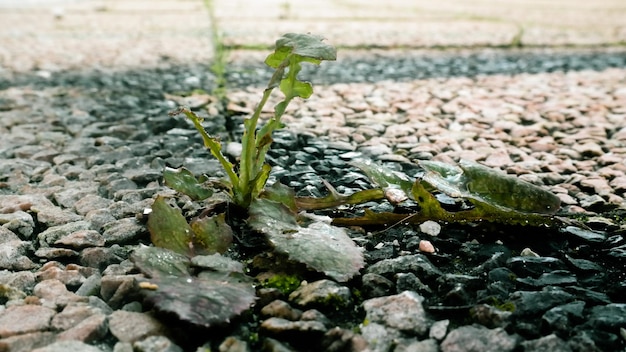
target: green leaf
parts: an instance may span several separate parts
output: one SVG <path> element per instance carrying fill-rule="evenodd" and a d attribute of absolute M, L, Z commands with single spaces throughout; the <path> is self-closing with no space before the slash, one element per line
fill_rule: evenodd
<path fill-rule="evenodd" d="M 427 171 L 423 179 L 440 191 L 454 197 L 466 198 L 473 203 L 486 205 L 504 212 L 518 212 L 532 214 L 543 214 L 547 215 L 554 214 L 560 206 L 560 199 L 552 193 L 532 184 L 474 162 L 462 160 L 459 164 L 460 169 L 452 167 L 446 168 L 440 163 L 421 161 L 420 165 Z"/>
<path fill-rule="evenodd" d="M 291 47 L 283 47 L 279 48 L 277 47 L 273 53 L 269 54 L 265 61 L 266 64 L 271 67 L 277 69 L 282 65 L 285 65 L 284 62 L 292 51 Z"/>
<path fill-rule="evenodd" d="M 309 34 L 287 33 L 276 41 L 276 50 L 282 52 L 286 49 L 290 49 L 293 54 L 312 59 L 321 60 L 336 60 L 336 49 L 332 46 L 323 42 L 324 38 L 320 36 Z"/>
<path fill-rule="evenodd" d="M 250 215 L 249 223 L 252 228 L 267 235 L 276 252 L 286 255 L 290 260 L 302 263 L 315 270 L 321 272 L 338 281 L 346 281 L 353 277 L 365 265 L 361 249 L 357 247 L 342 228 L 335 227 L 326 222 L 314 221 L 305 226 L 299 226 L 295 214 L 282 204 L 268 199 L 256 199 L 251 204 L 249 211 Z"/>
<path fill-rule="evenodd" d="M 393 188 L 401 189 L 407 196 L 411 196 L 412 194 L 413 181 L 405 174 L 397 171 L 394 171 L 382 165 L 374 163 L 370 160 L 357 160 L 350 163 L 352 165 L 358 168 L 367 175 L 371 182 L 382 189 Z"/>
<path fill-rule="evenodd" d="M 298 81 L 297 79 L 291 86 L 291 80 L 286 78 L 281 81 L 280 86 L 280 90 L 286 95 L 284 96 L 297 97 L 295 96 L 305 99 L 309 98 L 312 95 L 313 91 L 312 85 L 308 82 Z"/>
<path fill-rule="evenodd" d="M 254 180 L 252 180 L 252 184 L 250 188 L 252 193 L 252 197 L 255 198 L 260 195 L 264 188 L 268 178 L 272 167 L 268 164 L 263 164 L 261 169 Z"/>
<path fill-rule="evenodd" d="M 230 246 L 233 240 L 233 235 L 232 230 L 229 225 L 225 222 L 225 213 L 221 213 L 214 216 L 208 217 L 202 217 L 194 220 L 189 224 L 195 235 L 193 241 L 196 248 L 202 248 L 202 254 L 222 253 L 226 252 Z"/>
<path fill-rule="evenodd" d="M 190 257 L 195 255 L 217 253 L 215 252 L 225 252 L 232 242 L 232 232 L 229 226 L 225 223 L 223 214 L 217 215 L 213 217 L 205 217 L 194 220 L 190 226 L 180 211 L 168 205 L 163 196 L 158 196 L 152 206 L 152 211 L 149 217 L 147 225 L 151 236 L 152 243 L 156 246 L 172 250 L 173 251 Z"/>
<path fill-rule="evenodd" d="M 169 168 L 164 169 L 164 179 L 167 186 L 190 197 L 194 200 L 202 200 L 210 197 L 214 192 L 203 184 L 204 179 L 198 179 L 188 170 L 184 168 L 175 169 Z"/>
<path fill-rule="evenodd" d="M 155 285 L 156 289 L 144 289 L 143 293 L 147 302 L 152 303 L 158 311 L 175 315 L 181 320 L 199 326 L 208 328 L 228 323 L 234 318 L 249 309 L 256 299 L 255 290 L 250 279 L 241 274 L 218 272 L 202 272 L 197 278 L 189 276 L 176 277 L 172 276 L 157 277 L 149 280 L 151 285 Z"/>
<path fill-rule="evenodd" d="M 219 255 L 203 256 L 194 257 L 203 268 L 211 266 L 213 270 L 200 272 L 198 277 L 191 276 L 189 271 L 190 259 L 167 249 L 155 247 L 140 247 L 133 252 L 131 259 L 137 268 L 150 278 L 142 282 L 140 286 L 147 302 L 151 303 L 158 311 L 173 314 L 182 320 L 198 326 L 208 327 L 224 324 L 248 309 L 255 300 L 255 290 L 251 279 L 240 272 L 241 263 Z"/>
<path fill-rule="evenodd" d="M 147 276 L 152 278 L 159 277 L 170 276 L 181 277 L 190 275 L 189 269 L 190 261 L 188 257 L 164 248 L 143 246 L 134 250 L 130 258 L 138 269 Z"/>
<path fill-rule="evenodd" d="M 295 193 L 293 189 L 279 182 L 275 182 L 272 186 L 266 188 L 262 194 L 263 198 L 269 199 L 282 204 L 286 206 L 290 210 L 294 213 L 298 211 L 296 204 L 295 197 Z"/>
<path fill-rule="evenodd" d="M 164 197 L 158 196 L 152 206 L 152 211 L 149 217 L 147 224 L 148 229 L 151 235 L 151 241 L 156 246 L 172 250 L 174 252 L 190 256 L 194 255 L 193 236 L 193 232 L 186 220 L 180 212 L 167 204 Z"/>

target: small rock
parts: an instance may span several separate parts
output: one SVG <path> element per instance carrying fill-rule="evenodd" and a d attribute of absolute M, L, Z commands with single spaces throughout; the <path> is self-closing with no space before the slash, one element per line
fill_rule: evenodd
<path fill-rule="evenodd" d="M 556 270 L 566 270 L 567 268 L 564 262 L 557 258 L 550 257 L 517 256 L 519 257 L 513 257 L 507 260 L 507 266 L 519 277 L 525 277 L 529 276 L 533 277 L 537 277 L 547 271 Z"/>
<path fill-rule="evenodd" d="M 398 343 L 393 352 L 439 352 L 439 345 L 437 341 L 433 339 L 427 339 L 420 341 L 413 341 L 407 342 L 403 340 Z"/>
<path fill-rule="evenodd" d="M 351 303 L 351 294 L 348 288 L 340 285 L 333 281 L 325 279 L 302 285 L 289 295 L 289 300 L 303 307 L 320 307 L 333 308 L 346 306 Z"/>
<path fill-rule="evenodd" d="M 611 187 L 606 179 L 597 177 L 595 178 L 587 178 L 580 181 L 581 189 L 585 190 L 585 188 L 593 190 L 594 193 L 600 196 L 607 196 L 615 192 L 612 187 Z"/>
<path fill-rule="evenodd" d="M 218 348 L 219 352 L 249 352 L 250 350 L 248 344 L 244 341 L 243 341 L 238 338 L 233 336 L 229 336 L 222 342 Z"/>
<path fill-rule="evenodd" d="M 601 208 L 605 206 L 607 202 L 599 195 L 595 194 L 591 195 L 587 195 L 579 193 L 580 194 L 576 195 L 579 200 L 579 203 L 581 207 L 585 209 L 590 210 Z"/>
<path fill-rule="evenodd" d="M 315 321 L 291 321 L 280 318 L 272 317 L 262 322 L 260 329 L 273 336 L 287 337 L 295 339 L 310 338 L 315 338 L 315 340 L 319 339 L 326 331 L 326 327 L 321 322 Z"/>
<path fill-rule="evenodd" d="M 82 216 L 56 206 L 34 206 L 30 209 L 36 213 L 37 213 L 37 221 L 49 227 L 62 225 L 83 220 Z"/>
<path fill-rule="evenodd" d="M 54 307 L 64 307 L 73 302 L 87 302 L 89 298 L 76 295 L 75 293 L 69 291 L 61 281 L 54 279 L 40 281 L 33 289 L 33 294 L 42 300 L 42 304 Z"/>
<path fill-rule="evenodd" d="M 425 335 L 431 325 L 422 306 L 423 297 L 419 296 L 415 292 L 405 291 L 396 295 L 369 299 L 363 302 L 363 306 L 366 313 L 366 320 L 375 323 L 381 324 L 384 326 L 402 331 L 408 331 L 420 335 Z"/>
<path fill-rule="evenodd" d="M 429 337 L 438 341 L 440 341 L 446 336 L 448 327 L 450 323 L 450 322 L 447 318 L 446 320 L 442 320 L 434 322 L 432 325 L 429 332 Z"/>
<path fill-rule="evenodd" d="M 390 328 L 388 328 L 381 324 L 373 322 L 369 322 L 361 327 L 361 333 L 369 348 L 365 351 L 380 352 L 385 352 L 390 351 L 395 342 L 400 336 L 400 331 Z"/>
<path fill-rule="evenodd" d="M 8 241 L 0 244 L 0 253 L 2 254 L 0 257 L 0 269 L 12 270 L 13 271 L 18 271 L 34 269 L 36 265 L 27 255 L 32 249 L 32 242 L 17 240 L 12 241 Z"/>
<path fill-rule="evenodd" d="M 150 336 L 142 340 L 134 342 L 133 345 L 134 351 L 141 352 L 183 352 L 182 348 L 172 342 L 171 340 L 164 336 Z"/>
<path fill-rule="evenodd" d="M 573 325 L 572 324 L 583 320 L 583 313 L 586 303 L 582 301 L 575 301 L 570 303 L 555 307 L 547 311 L 542 317 L 543 322 L 554 331 L 560 333 L 568 333 Z"/>
<path fill-rule="evenodd" d="M 124 260 L 118 253 L 120 250 L 120 246 L 114 245 L 110 247 L 98 247 L 86 248 L 81 251 L 80 256 L 80 264 L 84 266 L 95 268 L 102 270 L 112 264 L 120 263 Z"/>
<path fill-rule="evenodd" d="M 50 344 L 54 342 L 56 338 L 56 334 L 49 332 L 33 332 L 0 339 L 0 351 L 31 351 L 39 347 L 42 347 Z"/>
<path fill-rule="evenodd" d="M 548 309 L 571 302 L 575 297 L 575 296 L 562 290 L 561 288 L 551 288 L 547 287 L 540 291 L 516 291 L 510 295 L 510 299 L 515 306 L 515 310 L 512 316 L 519 317 L 527 317 L 536 316 L 545 313 Z"/>
<path fill-rule="evenodd" d="M 79 269 L 73 268 L 67 268 L 57 262 L 48 262 L 42 267 L 36 275 L 37 279 L 40 281 L 51 279 L 55 279 L 60 281 L 67 286 L 74 287 L 78 287 L 84 282 L 85 278 Z"/>
<path fill-rule="evenodd" d="M 50 227 L 42 232 L 38 234 L 38 239 L 41 247 L 48 247 L 61 238 L 75 232 L 82 230 L 86 230 L 90 229 L 90 223 L 86 221 L 76 221 L 78 222 L 73 222 L 62 225 Z"/>
<path fill-rule="evenodd" d="M 515 335 L 511 336 L 503 328 L 490 329 L 477 325 L 463 326 L 451 331 L 440 345 L 442 352 L 465 352 L 470 351 L 493 352 L 502 352 L 513 351 L 516 347 L 518 343 L 518 339 Z"/>
<path fill-rule="evenodd" d="M 113 312 L 109 317 L 109 330 L 119 341 L 126 342 L 133 342 L 141 340 L 149 336 L 163 335 L 165 332 L 165 327 L 157 320 L 151 316 L 145 313 L 129 312 L 119 310 Z"/>
<path fill-rule="evenodd" d="M 135 299 L 138 292 L 139 292 L 138 287 L 137 279 L 142 278 L 142 275 L 104 275 L 101 280 L 101 289 L 100 291 L 102 299 L 111 307 L 115 309 L 121 307 L 123 304 Z"/>
<path fill-rule="evenodd" d="M 41 247 L 35 251 L 35 256 L 49 260 L 62 259 L 73 258 L 78 257 L 79 253 L 73 250 L 64 248 L 59 248 Z"/>
<path fill-rule="evenodd" d="M 87 318 L 99 312 L 100 311 L 86 304 L 73 304 L 65 307 L 61 312 L 54 316 L 51 322 L 51 326 L 56 330 L 63 331 L 69 329 L 82 321 Z"/>
<path fill-rule="evenodd" d="M 419 242 L 419 246 L 418 248 L 420 252 L 427 253 L 435 253 L 435 248 L 431 242 L 426 240 L 422 240 Z"/>
<path fill-rule="evenodd" d="M 576 144 L 572 145 L 572 149 L 579 153 L 584 157 L 588 157 L 587 158 L 600 156 L 604 154 L 604 152 L 600 146 L 596 143 L 592 142 L 587 142 L 589 143 L 580 144 Z"/>
<path fill-rule="evenodd" d="M 32 350 L 31 352 L 101 352 L 100 348 L 78 341 L 58 341 L 49 345 Z"/>
<path fill-rule="evenodd" d="M 363 336 L 357 334 L 350 330 L 336 327 L 327 332 L 322 343 L 323 350 L 327 352 L 355 351 L 365 351 L 368 346 Z"/>
<path fill-rule="evenodd" d="M 616 331 L 621 327 L 626 326 L 626 304 L 622 303 L 612 303 L 602 306 L 596 306 L 591 309 L 591 313 L 588 319 L 588 324 L 595 327 L 596 329 L 600 329 L 606 331 Z"/>
<path fill-rule="evenodd" d="M 566 270 L 556 270 L 551 272 L 542 274 L 539 278 L 535 279 L 529 278 L 519 278 L 515 281 L 533 287 L 556 286 L 566 286 L 573 285 L 577 284 L 577 279 L 575 275 L 570 272 Z"/>
<path fill-rule="evenodd" d="M 371 273 L 367 273 L 362 276 L 362 290 L 365 297 L 370 298 L 386 296 L 393 292 L 394 287 L 394 283 L 383 276 L 376 274 Z"/>
<path fill-rule="evenodd" d="M 261 315 L 268 317 L 277 317 L 293 321 L 300 319 L 302 315 L 302 311 L 293 308 L 286 302 L 279 300 L 275 300 L 265 306 L 261 310 Z"/>
<path fill-rule="evenodd" d="M 538 339 L 527 341 L 522 342 L 521 345 L 525 351 L 539 351 L 562 352 L 572 352 L 572 350 L 567 343 L 558 337 L 554 333 L 549 335 L 545 336 Z"/>
<path fill-rule="evenodd" d="M 107 245 L 116 244 L 124 244 L 129 242 L 138 240 L 142 235 L 147 233 L 145 226 L 137 222 L 136 218 L 126 218 L 104 225 L 102 235 L 105 239 Z"/>
<path fill-rule="evenodd" d="M 475 306 L 470 310 L 470 315 L 474 321 L 483 326 L 490 328 L 502 327 L 503 329 L 509 323 L 509 319 L 512 313 L 508 311 L 504 311 L 496 308 L 489 305 L 483 304 Z"/>
<path fill-rule="evenodd" d="M 382 275 L 387 277 L 391 277 L 398 273 L 406 273 L 410 272 L 416 274 L 418 277 L 426 279 L 434 279 L 441 275 L 442 275 L 441 271 L 437 268 L 422 254 L 414 254 L 391 259 L 384 259 L 372 265 L 366 269 L 366 272 Z"/>
<path fill-rule="evenodd" d="M 23 305 L 21 306 L 11 306 L 5 309 L 0 316 L 0 337 L 4 338 L 17 335 L 40 331 L 45 331 L 49 329 L 52 317 L 56 314 L 55 310 L 45 307 L 37 305 Z"/>
<path fill-rule="evenodd" d="M 99 294 L 101 286 L 101 280 L 102 276 L 98 273 L 95 273 L 84 280 L 82 284 L 75 293 L 78 295 L 87 297 L 92 296 Z"/>
<path fill-rule="evenodd" d="M 81 322 L 59 334 L 57 338 L 59 340 L 75 340 L 88 343 L 94 341 L 102 339 L 107 334 L 108 330 L 107 318 L 106 315 L 99 313 L 88 317 L 81 321 Z"/>
<path fill-rule="evenodd" d="M 430 287 L 422 282 L 415 274 L 411 273 L 398 273 L 396 276 L 396 292 L 399 293 L 405 291 L 413 291 L 419 294 L 432 294 L 432 291 Z"/>
<path fill-rule="evenodd" d="M 35 224 L 33 219 L 30 214 L 20 210 L 21 211 L 17 211 L 8 213 L 0 213 L 0 224 L 6 229 L 11 231 L 20 236 L 21 239 L 30 239 L 34 231 Z"/>
<path fill-rule="evenodd" d="M 104 209 L 108 207 L 112 202 L 111 200 L 102 197 L 95 194 L 87 194 L 74 203 L 74 208 L 78 214 L 85 216 L 90 212 L 95 210 Z"/>
<path fill-rule="evenodd" d="M 568 226 L 562 231 L 568 234 L 575 236 L 577 238 L 589 243 L 602 243 L 606 241 L 606 234 L 596 231 L 588 230 L 573 226 Z"/>
<path fill-rule="evenodd" d="M 292 347 L 275 339 L 273 339 L 268 337 L 263 340 L 263 351 L 272 352 L 290 352 L 294 351 Z M 226 350 L 224 351 L 230 351 L 230 349 Z M 222 349 L 220 349 L 220 352 L 222 352 Z"/>
<path fill-rule="evenodd" d="M 81 230 L 69 234 L 57 240 L 54 244 L 56 246 L 65 246 L 77 250 L 89 247 L 101 247 L 105 245 L 105 240 L 103 236 L 97 231 L 93 230 Z"/>
<path fill-rule="evenodd" d="M 434 221 L 429 220 L 420 224 L 419 227 L 420 231 L 425 234 L 432 236 L 438 236 L 441 231 L 441 225 L 438 223 Z"/>

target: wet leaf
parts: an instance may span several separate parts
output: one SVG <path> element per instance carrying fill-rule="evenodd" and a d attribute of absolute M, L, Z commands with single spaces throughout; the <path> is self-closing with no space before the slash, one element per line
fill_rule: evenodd
<path fill-rule="evenodd" d="M 424 177 L 424 181 L 452 197 L 466 198 L 475 204 L 479 203 L 490 206 L 505 212 L 515 211 L 524 213 L 543 214 L 554 214 L 560 206 L 560 199 L 555 195 L 537 186 L 514 177 L 470 161 L 463 161 L 459 162 L 460 169 L 443 166 L 446 164 L 430 161 L 420 161 L 420 165 L 427 171 Z"/>
<path fill-rule="evenodd" d="M 324 38 L 320 36 L 308 34 L 287 33 L 276 41 L 275 52 L 269 55 L 265 61 L 267 65 L 274 68 L 278 68 L 282 62 L 286 59 L 288 55 L 292 53 L 309 59 L 308 62 L 317 63 L 321 60 L 336 60 L 336 49 L 332 46 L 323 42 Z"/>
<path fill-rule="evenodd" d="M 184 168 L 175 169 L 169 168 L 164 169 L 164 179 L 167 186 L 190 197 L 194 200 L 202 200 L 207 198 L 214 194 L 212 190 L 206 187 L 203 183 L 205 180 L 196 178 L 190 171 Z"/>
<path fill-rule="evenodd" d="M 291 211 L 296 212 L 297 208 L 295 198 L 295 193 L 293 189 L 280 183 L 281 182 L 275 182 L 272 186 L 266 187 L 262 195 L 264 198 L 272 200 L 282 204 L 288 207 Z"/>
<path fill-rule="evenodd" d="M 352 165 L 360 169 L 370 180 L 373 183 L 377 186 L 383 189 L 393 188 L 400 189 L 410 196 L 413 182 L 408 176 L 400 172 L 392 170 L 382 165 L 374 163 L 370 160 L 358 160 L 350 163 Z"/>
<path fill-rule="evenodd" d="M 304 99 L 308 99 L 312 95 L 313 91 L 312 85 L 308 82 L 298 81 L 294 81 L 287 79 L 283 79 L 280 84 L 279 88 L 285 95 L 292 94 L 296 96 L 300 97 Z"/>
<path fill-rule="evenodd" d="M 251 279 L 240 272 L 232 272 L 230 268 L 241 269 L 241 264 L 237 261 L 218 255 L 196 257 L 201 259 L 201 267 L 211 267 L 213 271 L 203 271 L 196 277 L 191 276 L 189 271 L 190 259 L 167 249 L 155 247 L 140 247 L 133 252 L 131 259 L 137 268 L 150 278 L 141 282 L 140 286 L 147 302 L 151 303 L 158 311 L 173 314 L 180 319 L 196 325 L 207 327 L 228 323 L 230 320 L 248 309 L 255 300 L 255 291 Z"/>
<path fill-rule="evenodd" d="M 338 281 L 346 281 L 351 278 L 364 266 L 364 262 L 361 249 L 357 247 L 344 230 L 321 221 L 314 221 L 302 226 L 297 222 L 295 214 L 282 204 L 268 199 L 256 199 L 251 205 L 249 211 L 250 215 L 249 223 L 254 229 L 267 235 L 269 240 L 277 252 L 287 255 L 290 260 L 297 261 Z"/>
<path fill-rule="evenodd" d="M 163 248 L 149 246 L 144 246 L 134 250 L 130 258 L 138 269 L 147 276 L 152 278 L 156 277 L 171 276 L 181 277 L 190 275 L 189 270 L 190 263 L 189 258 L 181 254 L 176 253 L 170 250 Z"/>
<path fill-rule="evenodd" d="M 169 249 L 175 252 L 189 256 L 204 254 L 221 253 L 227 250 L 232 242 L 232 229 L 224 222 L 224 214 L 217 215 L 212 217 L 202 217 L 192 221 L 190 226 L 179 210 L 169 206 L 163 197 L 158 196 L 152 206 L 152 211 L 149 217 L 147 225 L 151 236 L 152 243 L 156 246 Z"/>
<path fill-rule="evenodd" d="M 152 211 L 149 217 L 147 224 L 148 229 L 151 235 L 151 241 L 156 246 L 172 250 L 174 252 L 191 256 L 194 254 L 193 247 L 193 231 L 179 210 L 175 209 L 167 204 L 166 200 L 162 196 L 158 196 L 152 206 Z"/>
<path fill-rule="evenodd" d="M 221 213 L 210 217 L 203 217 L 193 220 L 190 225 L 194 235 L 193 241 L 194 247 L 204 249 L 201 250 L 202 254 L 211 253 L 224 253 L 231 245 L 233 238 L 232 228 L 225 222 L 225 213 Z"/>
<path fill-rule="evenodd" d="M 154 289 L 143 290 L 146 301 L 152 303 L 157 311 L 173 314 L 181 320 L 200 326 L 207 327 L 226 324 L 232 319 L 249 309 L 256 299 L 255 290 L 250 279 L 241 274 L 220 272 L 202 272 L 199 277 L 184 276 L 180 277 L 171 276 L 157 277 L 149 281 Z"/>
<path fill-rule="evenodd" d="M 339 194 L 327 181 L 322 180 L 329 192 L 327 196 L 321 198 L 311 197 L 298 197 L 294 199 L 298 209 L 303 210 L 311 210 L 326 209 L 347 204 L 361 204 L 370 201 L 382 200 L 385 196 L 385 192 L 381 189 L 370 189 L 358 191 L 346 196 Z"/>

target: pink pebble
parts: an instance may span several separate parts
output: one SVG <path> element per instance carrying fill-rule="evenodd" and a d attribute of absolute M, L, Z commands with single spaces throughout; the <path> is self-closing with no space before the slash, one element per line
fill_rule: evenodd
<path fill-rule="evenodd" d="M 427 253 L 434 253 L 435 251 L 435 249 L 431 242 L 426 240 L 421 240 L 419 243 L 419 251 Z"/>

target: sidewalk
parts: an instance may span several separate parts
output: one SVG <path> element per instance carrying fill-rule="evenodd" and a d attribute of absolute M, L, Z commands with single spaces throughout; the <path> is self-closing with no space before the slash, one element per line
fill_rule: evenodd
<path fill-rule="evenodd" d="M 272 45 L 276 38 L 286 32 L 310 32 L 322 35 L 336 46 L 360 48 L 420 48 L 523 45 L 536 46 L 616 45 L 626 43 L 626 4 L 621 0 L 602 0 L 591 3 L 581 0 L 569 1 L 561 0 L 532 2 L 487 0 L 469 3 L 461 0 L 442 0 L 435 2 L 423 0 L 389 0 L 376 4 L 351 1 L 323 0 L 305 3 L 293 0 L 209 0 L 224 44 L 231 47 L 264 48 Z M 5 0 L 0 5 L 0 69 L 23 71 L 38 69 L 49 70 L 101 67 L 151 66 L 171 62 L 206 62 L 212 59 L 211 15 L 204 0 L 69 0 L 31 1 Z"/>

